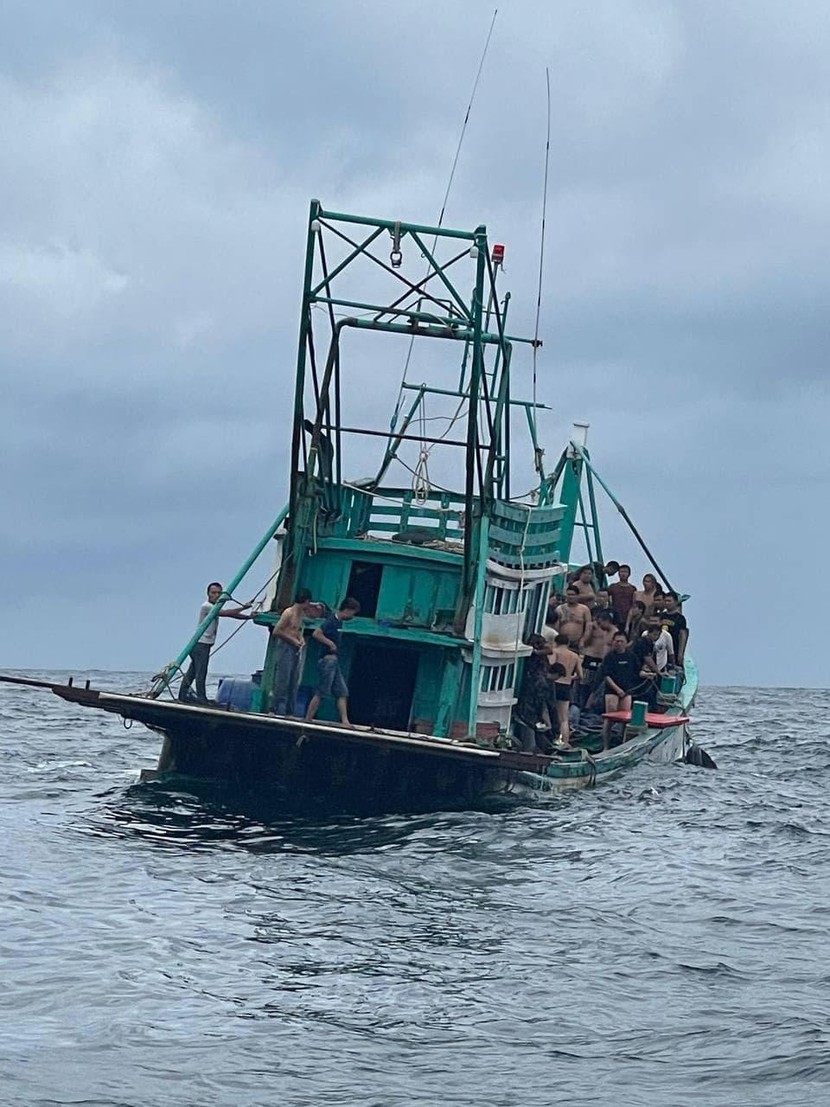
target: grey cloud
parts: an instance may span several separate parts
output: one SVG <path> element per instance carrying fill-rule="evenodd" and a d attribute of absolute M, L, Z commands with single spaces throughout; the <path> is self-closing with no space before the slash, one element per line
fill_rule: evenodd
<path fill-rule="evenodd" d="M 4 386 L 4 429 L 0 444 L 0 570 L 14 583 L 0 663 L 155 666 L 187 637 L 204 581 L 231 570 L 279 505 L 286 485 L 287 401 L 293 374 L 305 214 L 311 194 L 333 207 L 428 221 L 436 218 L 492 8 L 471 2 L 274 4 L 257 2 L 13 3 L 4 6 L 0 57 L 0 365 Z M 826 683 L 817 640 L 796 644 L 786 674 L 762 646 L 769 625 L 783 625 L 782 575 L 814 575 L 814 558 L 829 536 L 817 503 L 826 490 L 827 175 L 830 11 L 818 3 L 603 2 L 550 4 L 518 0 L 501 8 L 447 213 L 449 224 L 485 223 L 506 246 L 513 329 L 533 331 L 545 128 L 544 65 L 552 67 L 553 120 L 539 392 L 555 409 L 541 420 L 551 462 L 572 418 L 589 418 L 594 455 L 680 585 L 696 595 L 690 615 L 707 680 Z M 395 391 L 402 359 L 383 348 L 356 359 L 352 409 L 379 413 Z M 608 545 L 643 566 L 612 512 Z M 376 456 L 363 447 L 349 469 L 361 473 Z M 252 665 L 259 643 L 255 636 L 235 657 Z M 516 387 L 531 387 L 526 358 Z M 72 630 L 55 641 L 56 615 Z"/>

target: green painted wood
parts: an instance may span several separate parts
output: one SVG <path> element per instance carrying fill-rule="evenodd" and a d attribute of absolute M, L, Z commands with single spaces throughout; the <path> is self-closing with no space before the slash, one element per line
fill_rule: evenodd
<path fill-rule="evenodd" d="M 469 703 L 467 716 L 468 728 L 467 735 L 476 736 L 478 709 L 478 698 L 481 679 L 481 648 L 482 626 L 486 580 L 486 555 L 489 539 L 489 521 L 486 517 L 481 520 L 478 541 L 477 573 L 473 600 L 475 615 L 472 657 L 470 668 L 470 682 Z"/>
<path fill-rule="evenodd" d="M 383 562 L 401 559 L 411 560 L 414 572 L 419 568 L 418 563 L 442 562 L 451 565 L 459 565 L 462 553 L 451 550 L 431 548 L 387 541 L 367 539 L 332 538 L 321 540 L 318 544 L 318 550 L 337 550 L 352 554 L 359 560 L 378 560 Z"/>

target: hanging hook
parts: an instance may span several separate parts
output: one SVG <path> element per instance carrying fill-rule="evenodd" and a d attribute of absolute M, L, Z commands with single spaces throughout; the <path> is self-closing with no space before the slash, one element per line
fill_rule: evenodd
<path fill-rule="evenodd" d="M 402 252 L 400 248 L 401 232 L 401 226 L 400 221 L 396 221 L 394 225 L 394 229 L 390 232 L 393 239 L 393 244 L 390 256 L 390 263 L 393 268 L 400 268 L 402 261 Z"/>

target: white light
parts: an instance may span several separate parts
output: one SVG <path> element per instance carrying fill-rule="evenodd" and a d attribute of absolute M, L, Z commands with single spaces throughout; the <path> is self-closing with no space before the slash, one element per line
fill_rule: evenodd
<path fill-rule="evenodd" d="M 578 445 L 584 448 L 587 444 L 588 431 L 590 426 L 589 423 L 576 422 L 573 424 L 574 428 L 574 436 L 573 440 L 577 446 Z"/>

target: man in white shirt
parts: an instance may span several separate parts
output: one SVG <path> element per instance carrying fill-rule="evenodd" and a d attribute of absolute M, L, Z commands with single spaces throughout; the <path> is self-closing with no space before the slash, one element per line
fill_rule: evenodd
<path fill-rule="evenodd" d="M 248 603 L 239 607 L 219 610 L 190 651 L 190 666 L 182 681 L 178 695 L 178 700 L 185 701 L 190 699 L 190 688 L 195 680 L 197 702 L 209 703 L 205 685 L 211 649 L 216 640 L 219 616 L 245 620 L 252 617 L 243 613 L 252 605 Z M 213 581 L 207 588 L 207 601 L 201 605 L 197 626 L 202 624 L 222 595 L 222 584 Z"/>
<path fill-rule="evenodd" d="M 673 641 L 671 635 L 665 626 L 660 626 L 660 636 L 654 641 L 654 658 L 657 669 L 660 673 L 664 672 L 668 664 L 674 664 L 675 657 Z"/>

